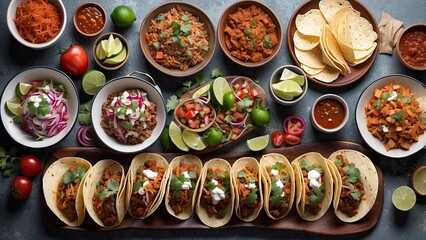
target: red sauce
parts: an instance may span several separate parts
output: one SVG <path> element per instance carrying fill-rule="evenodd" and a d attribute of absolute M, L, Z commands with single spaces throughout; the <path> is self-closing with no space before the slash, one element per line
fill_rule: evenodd
<path fill-rule="evenodd" d="M 89 7 L 82 8 L 77 14 L 77 25 L 80 30 L 84 33 L 89 34 L 93 34 L 100 31 L 103 27 L 105 23 L 105 15 L 104 17 L 102 13 L 97 7 L 91 6 L 87 6 Z"/>
<path fill-rule="evenodd" d="M 410 65 L 420 67 L 426 66 L 426 32 L 417 30 L 404 34 L 401 38 L 399 48 L 400 53 L 405 62 Z"/>
<path fill-rule="evenodd" d="M 345 111 L 342 103 L 337 100 L 333 99 L 324 99 L 320 101 L 314 106 L 314 118 L 317 123 L 324 128 L 330 129 L 338 127 L 343 121 L 345 117 Z"/>

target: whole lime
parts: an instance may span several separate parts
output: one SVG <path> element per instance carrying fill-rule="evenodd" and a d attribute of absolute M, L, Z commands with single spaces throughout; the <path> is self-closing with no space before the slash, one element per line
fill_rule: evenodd
<path fill-rule="evenodd" d="M 223 135 L 222 131 L 218 128 L 214 127 L 210 127 L 204 132 L 203 137 L 208 145 L 211 146 L 216 146 L 220 144 L 222 140 L 223 136 Z"/>
<path fill-rule="evenodd" d="M 223 109 L 226 111 L 231 109 L 232 108 L 233 108 L 235 102 L 235 98 L 234 91 L 230 91 L 224 94 L 223 99 Z"/>
<path fill-rule="evenodd" d="M 118 28 L 123 28 L 131 26 L 134 21 L 136 20 L 136 16 L 133 10 L 129 7 L 124 5 L 120 5 L 120 6 L 115 7 L 112 13 L 111 14 L 111 18 L 115 26 L 120 27 Z"/>

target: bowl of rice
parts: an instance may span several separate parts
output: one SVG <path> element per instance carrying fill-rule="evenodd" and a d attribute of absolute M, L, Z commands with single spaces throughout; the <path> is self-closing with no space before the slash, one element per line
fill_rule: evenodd
<path fill-rule="evenodd" d="M 44 49 L 50 47 L 56 43 L 63 34 L 66 26 L 67 18 L 66 10 L 61 0 L 11 0 L 7 10 L 7 25 L 10 32 L 15 39 L 24 46 L 34 49 Z"/>
<path fill-rule="evenodd" d="M 147 14 L 141 25 L 140 32 L 140 46 L 143 53 L 148 62 L 160 71 L 168 75 L 176 77 L 183 77 L 192 75 L 200 71 L 209 63 L 213 56 L 215 49 L 216 36 L 213 23 L 204 11 L 192 4 L 181 2 L 168 2 L 158 6 Z"/>
<path fill-rule="evenodd" d="M 135 72 L 125 76 L 116 78 L 107 82 L 106 84 L 102 86 L 94 97 L 91 110 L 91 118 L 94 129 L 97 136 L 106 146 L 116 151 L 126 153 L 133 153 L 142 151 L 150 146 L 158 140 L 165 126 L 166 116 L 165 104 L 160 89 L 156 84 L 153 78 L 148 74 L 140 72 Z M 142 77 L 132 76 L 137 74 Z"/>

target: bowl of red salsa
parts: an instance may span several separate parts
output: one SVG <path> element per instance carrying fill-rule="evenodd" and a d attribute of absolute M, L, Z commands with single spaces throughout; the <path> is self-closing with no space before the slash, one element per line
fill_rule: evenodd
<path fill-rule="evenodd" d="M 345 100 L 341 97 L 337 95 L 333 94 L 326 94 L 321 96 L 315 101 L 311 110 L 311 122 L 314 128 L 321 132 L 328 133 L 333 133 L 338 131 L 343 128 L 348 120 L 349 114 L 349 108 Z"/>
<path fill-rule="evenodd" d="M 413 24 L 406 28 L 402 33 L 396 44 L 396 49 L 397 55 L 402 64 L 408 68 L 415 70 L 422 71 L 426 70 L 426 24 Z"/>
<path fill-rule="evenodd" d="M 73 22 L 75 27 L 77 31 L 83 35 L 88 37 L 95 36 L 101 33 L 104 29 L 106 25 L 107 21 L 107 15 L 105 10 L 100 4 L 92 2 L 87 2 L 79 5 L 76 9 L 73 15 Z"/>
<path fill-rule="evenodd" d="M 174 113 L 175 119 L 180 126 L 194 132 L 201 132 L 206 130 L 212 125 L 215 120 L 216 116 L 215 110 L 209 105 L 205 103 L 198 99 L 188 98 L 190 99 L 185 100 L 178 105 Z"/>

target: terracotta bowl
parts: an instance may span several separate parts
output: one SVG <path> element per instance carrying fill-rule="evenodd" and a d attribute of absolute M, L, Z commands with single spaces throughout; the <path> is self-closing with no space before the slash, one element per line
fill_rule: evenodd
<path fill-rule="evenodd" d="M 130 53 L 130 49 L 128 41 L 121 35 L 117 33 L 112 32 L 108 32 L 108 33 L 103 34 L 96 39 L 93 45 L 92 52 L 93 57 L 97 64 L 102 68 L 106 70 L 116 70 L 122 67 L 127 61 Z M 113 38 L 119 38 L 122 43 L 126 49 L 126 55 L 125 59 L 121 63 L 114 65 L 109 64 L 105 64 L 103 60 L 100 60 L 97 56 L 96 52 L 96 48 L 101 41 L 105 39 L 108 39 L 111 34 L 115 37 Z"/>
<path fill-rule="evenodd" d="M 213 107 L 208 104 L 201 102 L 201 100 L 197 99 L 190 98 L 181 102 L 176 108 L 174 112 L 174 118 L 178 125 L 183 128 L 194 132 L 202 132 L 206 130 L 214 123 L 214 119 L 216 118 L 216 113 Z M 199 124 L 199 127 L 193 128 L 195 127 L 191 127 L 187 124 L 186 123 L 187 121 L 184 116 L 183 118 L 179 117 L 179 112 L 178 114 L 179 109 L 189 103 L 198 103 L 196 102 L 201 103 L 202 107 L 209 107 L 212 113 L 212 114 L 211 118 L 213 119 L 206 124 L 205 123 L 201 124 Z M 196 114 L 201 111 L 195 109 L 194 112 Z"/>
<path fill-rule="evenodd" d="M 73 15 L 73 23 L 76 30 L 81 34 L 88 37 L 95 36 L 99 34 L 104 30 L 107 23 L 107 14 L 104 8 L 100 4 L 92 2 L 86 2 L 88 3 L 83 3 L 78 6 L 75 11 Z M 83 20 L 87 21 L 92 20 L 96 20 L 97 28 L 90 31 L 86 30 L 87 24 L 84 24 Z M 83 19 L 78 20 L 82 17 Z M 90 12 L 87 11 L 90 10 Z"/>
<path fill-rule="evenodd" d="M 258 67 L 263 65 L 267 63 L 273 59 L 279 52 L 282 44 L 283 38 L 283 34 L 281 24 L 278 18 L 272 9 L 271 9 L 264 4 L 258 1 L 248 0 L 238 1 L 233 4 L 226 9 L 222 14 L 219 20 L 217 28 L 217 36 L 220 47 L 227 57 L 236 63 L 242 66 L 247 67 Z M 227 25 L 229 15 L 234 13 L 240 8 L 247 8 L 253 5 L 262 10 L 270 17 L 275 25 L 278 39 L 278 43 L 273 49 L 273 51 L 271 55 L 257 62 L 248 61 L 244 61 L 232 56 L 226 45 L 226 35 L 224 31 Z"/>
<path fill-rule="evenodd" d="M 426 70 L 426 64 L 422 66 L 416 66 L 412 65 L 405 60 L 404 59 L 401 53 L 401 39 L 409 33 L 413 32 L 414 31 L 420 31 L 424 33 L 426 33 L 426 24 L 413 24 L 404 29 L 397 41 L 396 46 L 396 53 L 400 62 L 405 66 L 413 70 L 422 71 Z M 424 58 L 426 58 L 426 54 L 425 53 Z M 423 46 L 423 48 L 426 48 L 426 46 Z"/>
<path fill-rule="evenodd" d="M 160 5 L 155 8 L 147 14 L 141 25 L 140 30 L 140 37 L 139 41 L 142 52 L 148 62 L 157 69 L 162 72 L 168 75 L 175 77 L 183 77 L 192 75 L 198 72 L 204 68 L 211 60 L 213 56 L 215 51 L 216 39 L 215 33 L 214 26 L 212 22 L 208 16 L 203 10 L 192 4 L 183 2 L 179 2 L 168 2 Z M 155 60 L 151 53 L 150 47 L 146 38 L 147 33 L 151 24 L 151 20 L 156 19 L 159 14 L 168 12 L 169 11 L 178 5 L 183 11 L 187 11 L 194 15 L 203 24 L 208 36 L 208 42 L 209 42 L 207 54 L 205 55 L 203 60 L 194 66 L 190 67 L 186 70 L 174 69 L 165 67 L 159 63 Z"/>
<path fill-rule="evenodd" d="M 341 97 L 337 95 L 333 94 L 325 94 L 316 99 L 311 109 L 310 119 L 312 124 L 314 128 L 321 132 L 326 133 L 334 133 L 340 130 L 344 127 L 348 120 L 349 116 L 349 108 L 345 100 Z M 324 127 L 317 122 L 315 118 L 314 113 L 315 106 L 323 100 L 327 100 L 325 99 L 331 99 L 336 100 L 342 104 L 343 105 L 344 113 L 345 114 L 342 122 L 337 126 L 333 128 L 328 128 Z"/>
<path fill-rule="evenodd" d="M 419 167 L 415 169 L 412 173 L 410 177 L 410 185 L 413 189 L 419 196 L 423 196 L 424 197 L 426 196 L 426 192 L 422 191 L 421 191 L 414 186 L 414 178 L 417 174 L 421 174 L 422 171 L 424 173 L 426 170 L 426 166 L 419 166 Z"/>

